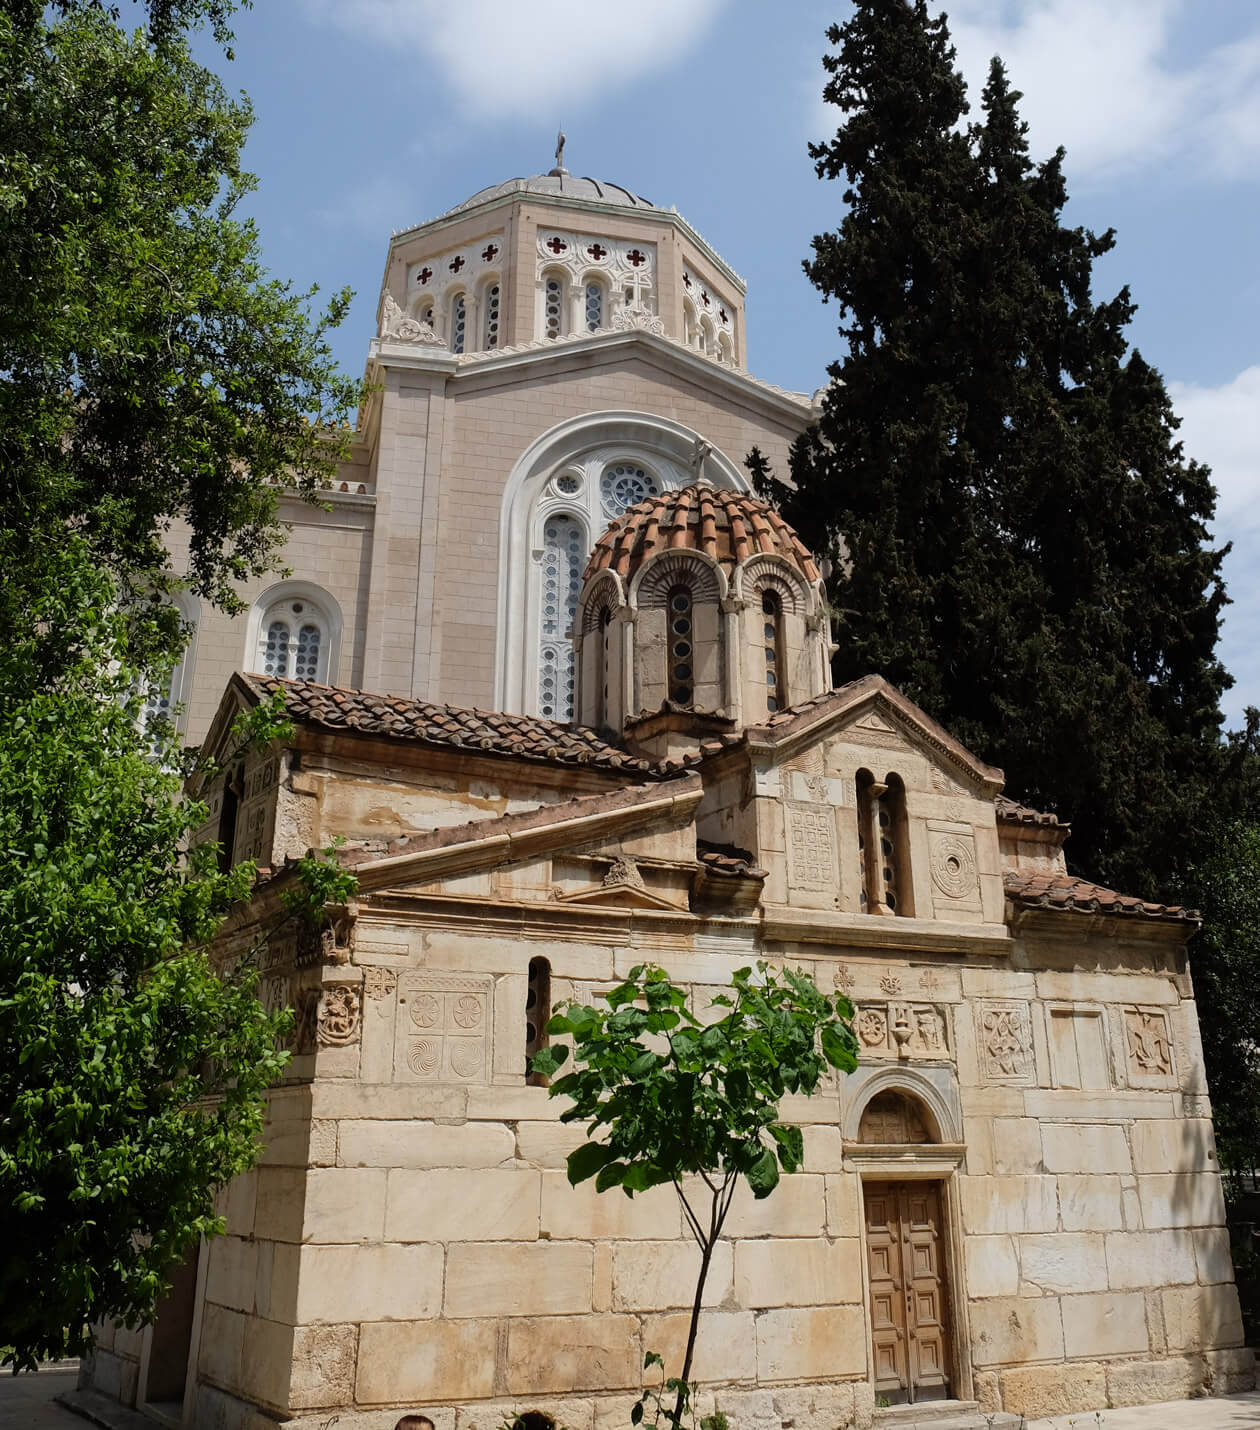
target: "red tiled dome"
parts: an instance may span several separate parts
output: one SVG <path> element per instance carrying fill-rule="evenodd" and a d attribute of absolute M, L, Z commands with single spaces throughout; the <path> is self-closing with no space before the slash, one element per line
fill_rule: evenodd
<path fill-rule="evenodd" d="M 791 562 L 811 583 L 820 577 L 812 556 L 789 525 L 772 506 L 752 496 L 701 484 L 651 497 L 630 508 L 612 523 L 596 543 L 585 572 L 586 579 L 607 568 L 628 580 L 649 557 L 668 549 L 695 549 L 713 558 L 730 573 L 744 560 L 759 553 L 774 554 Z"/>

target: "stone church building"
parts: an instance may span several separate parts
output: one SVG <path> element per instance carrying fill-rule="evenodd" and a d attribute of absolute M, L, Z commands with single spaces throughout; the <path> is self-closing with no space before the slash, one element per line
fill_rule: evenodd
<path fill-rule="evenodd" d="M 221 748 L 234 713 L 282 688 L 296 733 L 284 747 L 246 758 L 210 789 L 207 836 L 264 868 L 253 904 L 224 931 L 216 957 L 233 960 L 281 921 L 288 862 L 339 837 L 360 889 L 319 938 L 282 931 L 262 954 L 264 1000 L 297 1009 L 290 1065 L 271 1102 L 261 1164 L 222 1193 L 227 1230 L 182 1268 L 156 1326 L 142 1334 L 104 1327 L 84 1384 L 173 1424 L 243 1430 L 274 1426 L 388 1430 L 405 1411 L 427 1414 L 439 1430 L 491 1430 L 515 1411 L 542 1410 L 573 1430 L 626 1430 L 648 1350 L 679 1367 L 697 1259 L 672 1188 L 630 1198 L 567 1184 L 565 1158 L 581 1139 L 525 1068 L 554 1002 L 591 999 L 643 960 L 662 963 L 703 1012 L 734 969 L 760 959 L 789 963 L 854 999 L 861 1067 L 783 1109 L 805 1132 L 805 1165 L 767 1200 L 737 1199 L 710 1274 L 694 1377 L 739 1430 L 834 1430 L 878 1424 L 883 1405 L 1044 1415 L 1241 1389 L 1254 1383 L 1233 1278 L 1187 952 L 1196 916 L 1086 884 L 1065 872 L 1065 824 L 1007 798 L 1001 778 L 878 676 L 831 689 L 831 627 L 818 566 L 777 512 L 751 494 L 742 461 L 756 444 L 780 471 L 812 404 L 749 374 L 742 281 L 676 211 L 560 169 L 501 184 L 392 239 L 355 450 L 320 509 L 285 498 L 291 578 L 257 587 L 242 618 L 188 609 L 197 634 L 170 693 L 191 741 Z"/>

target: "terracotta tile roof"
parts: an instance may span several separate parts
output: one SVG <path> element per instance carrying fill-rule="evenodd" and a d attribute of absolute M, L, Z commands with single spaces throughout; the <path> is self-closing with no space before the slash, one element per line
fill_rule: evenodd
<path fill-rule="evenodd" d="M 819 579 L 818 568 L 798 536 L 773 507 L 757 498 L 701 483 L 646 499 L 631 508 L 613 522 L 597 542 L 584 574 L 588 577 L 608 568 L 627 579 L 651 556 L 667 549 L 692 549 L 707 554 L 729 571 L 758 552 L 775 554 L 792 562 L 811 582 Z"/>
<path fill-rule="evenodd" d="M 677 772 L 677 764 L 667 766 L 640 759 L 603 740 L 595 731 L 538 718 L 461 708 L 331 686 L 243 674 L 239 678 L 260 697 L 282 690 L 288 715 L 297 723 L 332 730 L 345 730 L 463 749 L 472 754 L 489 754 L 554 764 L 581 765 L 650 778 L 661 778 Z"/>
<path fill-rule="evenodd" d="M 1014 903 L 1027 908 L 1042 908 L 1073 912 L 1137 916 L 1143 918 L 1197 923 L 1201 916 L 1196 909 L 1143 901 L 1066 874 L 1040 871 L 1013 871 L 1004 874 L 1005 895 Z"/>
<path fill-rule="evenodd" d="M 752 878 L 764 880 L 768 875 L 766 870 L 758 866 L 752 854 L 734 846 L 714 844 L 697 839 L 697 860 L 710 872 L 725 876 Z"/>
<path fill-rule="evenodd" d="M 999 823 L 1039 826 L 1040 827 L 1056 827 L 1066 830 L 1070 827 L 1068 821 L 1061 821 L 1056 814 L 1039 811 L 1023 805 L 1004 795 L 997 795 L 995 803 Z"/>

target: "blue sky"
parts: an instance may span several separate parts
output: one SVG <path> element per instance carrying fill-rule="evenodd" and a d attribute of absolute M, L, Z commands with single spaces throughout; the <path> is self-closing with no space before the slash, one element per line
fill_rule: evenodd
<path fill-rule="evenodd" d="M 247 91 L 258 115 L 246 156 L 261 185 L 251 203 L 271 269 L 304 285 L 351 286 L 358 296 L 335 346 L 348 370 L 362 370 L 390 232 L 435 216 L 489 183 L 549 169 L 557 125 L 564 123 L 569 169 L 624 184 L 659 204 L 676 206 L 748 283 L 749 365 L 758 376 L 810 392 L 839 352 L 835 309 L 823 306 L 800 270 L 811 236 L 839 219 L 840 186 L 815 179 L 805 143 L 833 132 L 839 115 L 821 102 L 824 30 L 849 12 L 842 0 L 626 0 L 582 7 L 545 0 L 262 0 L 238 17 L 235 63 L 215 62 L 230 87 Z M 1117 249 L 1095 268 L 1099 296 L 1128 283 L 1140 307 L 1131 336 L 1174 391 L 1187 452 L 1211 464 L 1221 491 L 1217 533 L 1235 544 L 1226 568 L 1232 597 L 1221 652 L 1239 682 L 1225 699 L 1231 723 L 1260 698 L 1260 222 L 1260 6 L 1246 0 L 960 0 L 948 8 L 961 66 L 976 96 L 992 53 L 1006 58 L 1038 156 L 1064 143 L 1073 222 L 1117 230 Z"/>

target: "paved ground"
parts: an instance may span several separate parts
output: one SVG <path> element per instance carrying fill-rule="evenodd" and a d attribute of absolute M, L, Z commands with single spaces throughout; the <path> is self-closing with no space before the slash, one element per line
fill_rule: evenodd
<path fill-rule="evenodd" d="M 1092 1413 L 1056 1417 L 1029 1423 L 1027 1430 L 1130 1430 L 1260 1430 L 1260 1391 L 1226 1398 L 1171 1403 L 1099 1412 L 1101 1419 L 1096 1421 Z M 14 1378 L 7 1374 L 0 1376 L 0 1430 L 87 1430 L 88 1422 L 53 1402 L 53 1397 L 74 1388 L 78 1373 L 73 1370 L 47 1370 Z"/>

